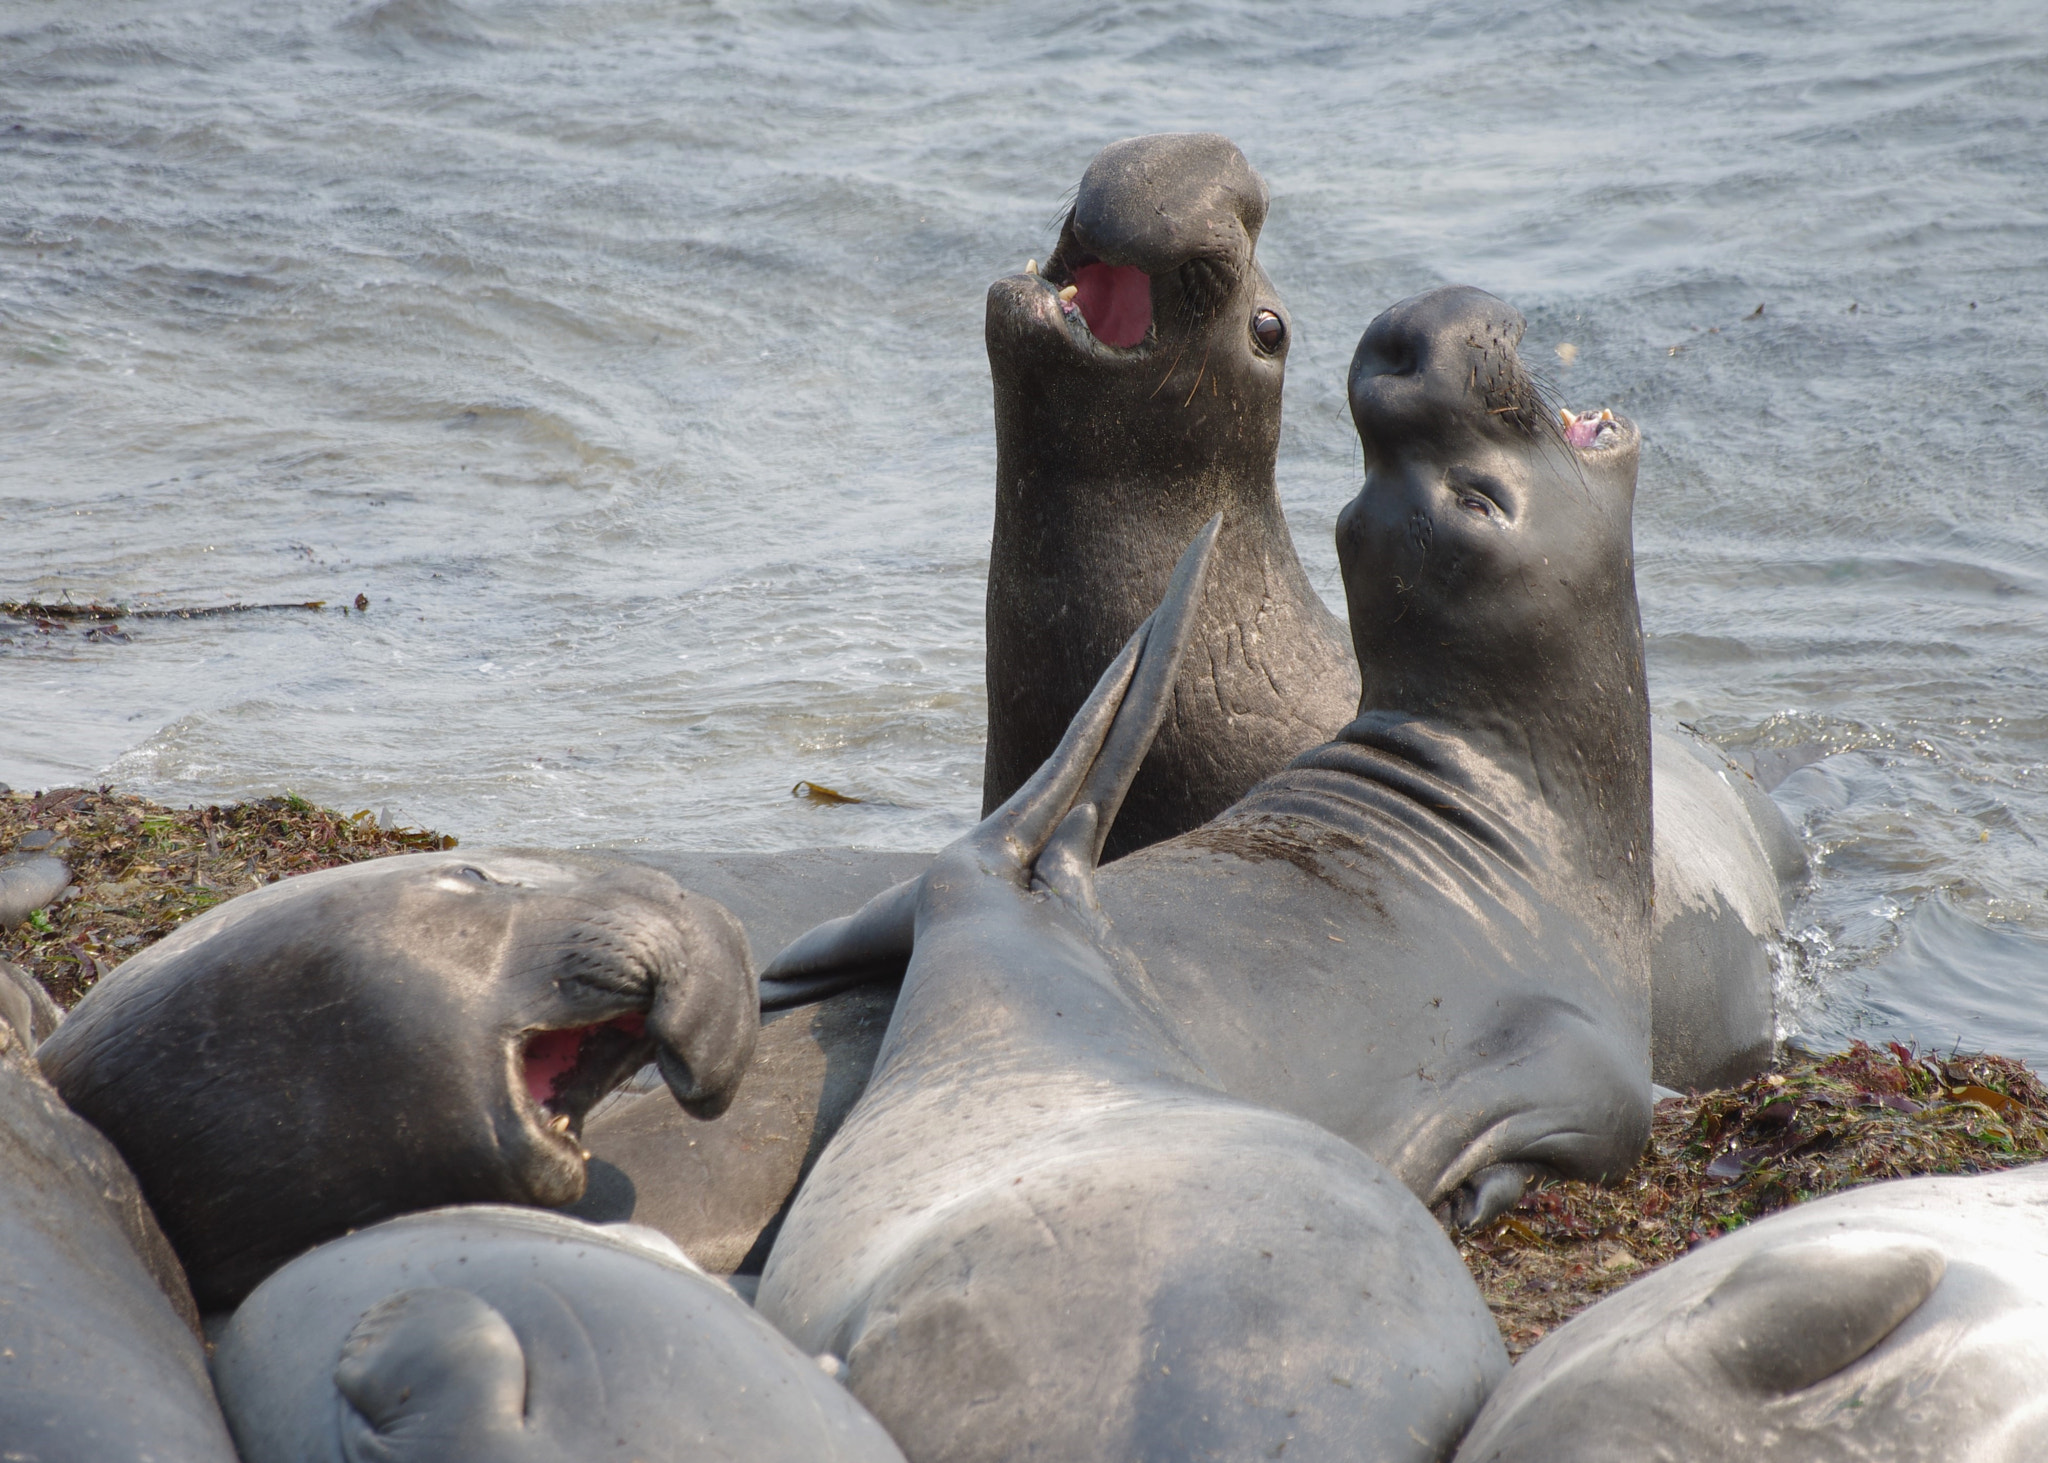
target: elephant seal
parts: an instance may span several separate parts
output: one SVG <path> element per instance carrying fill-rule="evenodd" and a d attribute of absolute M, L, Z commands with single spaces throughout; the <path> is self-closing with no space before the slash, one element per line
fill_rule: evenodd
<path fill-rule="evenodd" d="M 1356 713 L 1359 680 L 1344 633 L 1310 585 L 1293 548 L 1274 483 L 1290 317 L 1254 255 L 1269 203 L 1266 186 L 1235 145 L 1217 134 L 1162 134 L 1118 141 L 1093 159 L 1044 269 L 997 280 L 987 294 L 985 338 L 994 386 L 997 480 L 986 614 L 988 719 L 983 814 L 997 808 L 1050 754 L 1102 668 L 1157 601 L 1181 548 L 1210 515 L 1224 513 L 1222 538 L 1173 710 L 1108 839 L 1111 858 L 1199 824 Z"/>
<path fill-rule="evenodd" d="M 18 850 L 0 857 L 0 928 L 10 927 L 58 898 L 70 882 L 70 869 L 63 859 L 48 853 Z"/>
<path fill-rule="evenodd" d="M 847 1392 L 719 1283 L 707 1277 L 657 1234 L 631 1226 L 602 1228 L 551 1213 L 497 1206 L 465 1206 L 396 1218 L 321 1246 L 272 1274 L 244 1302 L 220 1334 L 213 1372 L 243 1463 L 581 1463 L 600 1458 L 662 1463 L 901 1463 L 902 1453 Z"/>
<path fill-rule="evenodd" d="M 1667 1458 L 1696 1463 L 1925 1463 L 1956 1459 L 2019 1463 L 2048 1456 L 2048 1170 L 2037 1165 L 1998 1174 L 1889 1181 L 1800 1205 L 1707 1244 L 1576 1316 L 1530 1351 L 1488 1403 L 1456 1457 L 1457 1463 L 1624 1463 Z"/>
<path fill-rule="evenodd" d="M 1109 858 L 1200 826 L 1306 750 L 1333 737 L 1359 713 L 1360 676 L 1348 632 L 1307 582 L 1281 510 L 1274 481 L 1289 319 L 1253 253 L 1268 201 L 1265 186 L 1235 146 L 1215 135 L 1168 134 L 1116 142 L 1091 163 L 1045 269 L 996 281 L 989 293 L 986 337 L 995 391 L 998 467 L 987 608 L 989 722 L 983 812 L 998 806 L 1048 754 L 1100 668 L 1151 607 L 1177 547 L 1210 512 L 1225 511 L 1225 526 L 1197 640 L 1168 721 L 1110 838 Z M 1653 732 L 1658 898 L 1651 956 L 1656 1080 L 1680 1090 L 1739 1080 L 1767 1066 L 1773 1037 L 1770 942 L 1783 931 L 1785 896 L 1805 879 L 1805 856 L 1783 816 L 1747 775 L 1717 781 L 1698 764 L 1721 755 L 1675 725 Z"/>
<path fill-rule="evenodd" d="M 1308 1118 L 1357 1144 L 1457 1224 L 1479 1224 L 1514 1203 L 1532 1173 L 1610 1179 L 1633 1165 L 1650 1130 L 1651 741 L 1632 562 L 1631 514 L 1640 437 L 1612 414 L 1580 443 L 1567 438 L 1519 362 L 1520 313 L 1480 290 L 1449 287 L 1387 309 L 1366 331 L 1352 363 L 1349 397 L 1366 454 L 1366 482 L 1339 519 L 1338 548 L 1365 685 L 1359 718 L 1198 829 L 1131 854 L 1102 870 L 1099 897 L 1197 1062 L 1224 1092 Z M 846 948 L 863 962 L 907 933 L 902 890 L 880 896 L 849 922 L 815 931 L 769 964 L 763 982 L 822 978 Z"/>
<path fill-rule="evenodd" d="M 685 1108 L 715 1114 L 729 1099 L 751 1055 L 758 1026 L 757 989 L 742 931 L 729 914 L 652 869 L 580 856 L 511 852 L 398 856 L 300 876 L 235 899 L 185 926 L 96 985 L 38 1052 L 42 1067 L 67 1102 L 126 1154 L 208 1312 L 232 1306 L 270 1270 L 316 1242 L 391 1215 L 458 1201 L 569 1204 L 584 1191 L 587 1167 L 577 1128 L 593 1103 L 653 1057 Z"/>
<path fill-rule="evenodd" d="M 234 1450 L 209 1383 L 196 1306 L 177 1262 L 126 1164 L 108 1141 L 64 1106 L 37 1071 L 30 1053 L 40 990 L 13 965 L 0 965 L 0 1068 L 0 1458 L 34 1460 L 166 1459 L 184 1463 L 236 1463 Z"/>
<path fill-rule="evenodd" d="M 1111 666 L 1051 761 L 1006 804 L 939 857 L 917 890 L 913 958 L 874 1079 L 798 1196 L 761 1279 L 758 1308 L 801 1347 L 843 1358 L 847 1384 L 917 1463 L 1033 1458 L 1072 1460 L 1239 1458 L 1436 1460 L 1449 1450 L 1506 1366 L 1498 1332 L 1450 1244 L 1415 1199 L 1355 1148 L 1311 1124 L 1216 1092 L 1095 902 L 1089 885 L 1101 838 L 1165 711 L 1192 623 L 1210 528 L 1178 570 L 1156 615 Z"/>

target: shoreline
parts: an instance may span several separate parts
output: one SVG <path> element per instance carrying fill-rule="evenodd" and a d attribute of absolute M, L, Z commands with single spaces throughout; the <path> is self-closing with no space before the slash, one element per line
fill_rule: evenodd
<path fill-rule="evenodd" d="M 1593 1302 L 1724 1232 L 1803 1201 L 1891 1177 L 1988 1171 L 2048 1159 L 2048 1086 L 2021 1061 L 1985 1054 L 1924 1055 L 1894 1043 L 1880 1049 L 1857 1043 L 1839 1054 L 1781 1047 L 1770 1072 L 1732 1088 L 1665 1099 L 1657 1104 L 1650 1142 L 1640 1163 L 1611 1187 L 1546 1180 L 1487 1228 L 1455 1238 L 1514 1358 Z M 283 877 L 382 856 L 454 848 L 457 838 L 427 829 L 381 826 L 372 811 L 344 814 L 290 794 L 243 803 L 180 809 L 103 787 L 0 793 L 0 850 L 14 849 L 32 831 L 54 835 L 47 848 L 71 865 L 73 884 L 59 899 L 0 935 L 0 956 L 28 970 L 67 1009 L 116 966 L 197 914 Z"/>

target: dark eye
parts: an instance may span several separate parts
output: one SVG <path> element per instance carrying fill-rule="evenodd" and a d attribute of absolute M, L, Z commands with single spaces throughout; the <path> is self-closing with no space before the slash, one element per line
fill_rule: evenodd
<path fill-rule="evenodd" d="M 1285 323 L 1274 310 L 1262 308 L 1255 312 L 1252 322 L 1252 332 L 1259 347 L 1268 354 L 1276 353 L 1285 341 L 1287 331 Z"/>
<path fill-rule="evenodd" d="M 1490 516 L 1493 506 L 1489 501 L 1482 497 L 1469 493 L 1462 496 L 1460 500 L 1461 506 L 1466 509 L 1482 516 Z"/>
<path fill-rule="evenodd" d="M 475 883 L 486 884 L 494 882 L 484 871 L 473 866 L 464 866 L 456 870 L 456 877 L 462 878 Z"/>

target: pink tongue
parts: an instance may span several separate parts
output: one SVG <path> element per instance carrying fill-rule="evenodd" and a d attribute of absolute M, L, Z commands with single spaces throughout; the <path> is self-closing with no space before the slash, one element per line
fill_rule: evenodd
<path fill-rule="evenodd" d="M 559 1081 L 574 1070 L 584 1041 L 600 1027 L 593 1026 L 535 1033 L 524 1047 L 524 1076 L 531 1096 L 537 1104 L 544 1104 L 554 1097 Z M 645 1018 L 636 1012 L 602 1024 L 615 1027 L 632 1035 L 639 1035 L 645 1031 Z"/>
<path fill-rule="evenodd" d="M 1568 443 L 1576 448 L 1583 448 L 1591 445 L 1596 440 L 1601 423 L 1596 417 L 1589 416 L 1581 418 L 1565 429 L 1565 433 Z"/>
<path fill-rule="evenodd" d="M 1141 342 L 1150 328 L 1152 316 L 1149 275 L 1137 268 L 1096 263 L 1081 266 L 1073 275 L 1078 291 L 1075 301 L 1089 330 L 1105 344 L 1124 348 Z"/>

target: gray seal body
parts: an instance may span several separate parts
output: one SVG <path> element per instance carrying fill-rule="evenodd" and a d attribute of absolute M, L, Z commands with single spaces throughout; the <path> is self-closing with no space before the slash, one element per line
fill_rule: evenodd
<path fill-rule="evenodd" d="M 1151 608 L 1179 546 L 1211 512 L 1226 515 L 1201 623 L 1168 719 L 1106 848 L 1110 858 L 1199 826 L 1359 715 L 1360 676 L 1349 634 L 1308 583 L 1280 508 L 1274 477 L 1290 320 L 1254 255 L 1267 204 L 1266 187 L 1234 145 L 1211 134 L 1170 134 L 1119 141 L 1090 163 L 1053 255 L 1042 271 L 999 280 L 989 291 L 986 337 L 995 390 L 998 469 L 987 606 L 989 723 L 983 811 L 1000 804 L 1050 752 L 1102 667 Z M 1783 817 L 1758 788 L 1702 781 L 1698 738 L 1672 725 L 1653 733 L 1658 898 L 1652 947 L 1656 1080 L 1682 1090 L 1736 1080 L 1767 1065 L 1772 1035 L 1769 941 L 1782 931 L 1784 893 L 1804 880 L 1804 857 Z M 1150 327 L 1130 345 L 1106 344 L 1090 320 L 1119 340 L 1139 295 Z"/>
<path fill-rule="evenodd" d="M 1101 898 L 1210 1078 L 1232 1094 L 1307 1117 L 1362 1146 L 1424 1200 L 1471 1224 L 1510 1204 L 1531 1172 L 1604 1179 L 1632 1167 L 1649 1130 L 1651 884 L 1650 736 L 1632 562 L 1631 516 L 1639 437 L 1621 420 L 1583 447 L 1564 439 L 1517 359 L 1521 315 L 1479 290 L 1450 287 L 1390 307 L 1362 337 L 1349 385 L 1368 472 L 1337 530 L 1354 640 L 1367 675 L 1360 714 L 1334 741 L 1303 755 L 1201 828 L 1128 856 L 1102 871 Z"/>
<path fill-rule="evenodd" d="M 209 1383 L 192 1294 L 130 1171 L 109 1143 L 61 1103 L 28 1057 L 34 1014 L 19 1027 L 16 1019 L 41 1009 L 27 977 L 0 962 L 0 994 L 17 995 L 0 1018 L 0 1455 L 43 1463 L 98 1463 L 110 1459 L 157 1459 L 167 1463 L 235 1463 L 235 1455 Z"/>
<path fill-rule="evenodd" d="M 1957 1459 L 2012 1463 L 2048 1457 L 2048 1167 L 2038 1165 L 1999 1174 L 1889 1181 L 1798 1206 L 1715 1240 L 1578 1315 L 1531 1350 L 1491 1399 L 1456 1456 L 1457 1463 L 1634 1463 L 1655 1458 L 1704 1463 L 1923 1463 Z"/>
<path fill-rule="evenodd" d="M 812 1361 L 651 1230 L 600 1227 L 540 1211 L 473 1205 L 397 1218 L 320 1247 L 273 1274 L 244 1302 L 220 1334 L 213 1370 L 243 1463 L 579 1463 L 613 1458 L 651 1463 L 900 1463 L 901 1455 L 878 1424 Z"/>
<path fill-rule="evenodd" d="M 917 1463 L 1036 1458 L 1067 1460 L 1239 1458 L 1437 1460 L 1505 1368 L 1497 1330 L 1444 1235 L 1412 1196 L 1357 1149 L 1306 1121 L 1231 1098 L 1213 1088 L 1093 897 L 1090 879 L 1100 839 L 1165 710 L 1200 589 L 1198 543 L 1139 642 L 1117 658 L 1052 761 L 977 830 L 943 853 L 916 886 L 914 952 L 874 1079 L 799 1194 L 761 1277 L 759 1308 L 802 1347 L 842 1357 L 848 1384 Z M 833 944 L 864 945 L 864 914 L 805 938 L 822 961 Z"/>
<path fill-rule="evenodd" d="M 97 984 L 37 1053 L 56 1089 L 127 1156 L 208 1312 L 232 1306 L 269 1270 L 316 1242 L 384 1217 L 453 1202 L 571 1203 L 585 1190 L 586 1162 L 576 1129 L 595 1102 L 653 1058 L 686 1108 L 720 1112 L 749 1061 L 758 1029 L 758 993 L 743 934 L 731 915 L 651 869 L 575 855 L 467 852 L 402 856 L 301 876 L 233 900 L 186 925 Z"/>

